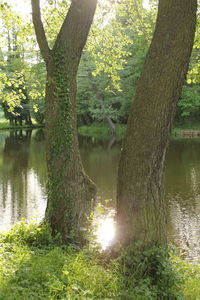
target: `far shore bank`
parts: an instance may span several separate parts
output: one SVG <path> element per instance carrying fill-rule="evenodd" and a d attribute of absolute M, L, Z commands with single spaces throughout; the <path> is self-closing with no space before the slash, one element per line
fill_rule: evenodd
<path fill-rule="evenodd" d="M 113 135 L 110 131 L 109 127 L 106 124 L 102 123 L 94 123 L 90 125 L 83 125 L 78 127 L 78 133 L 83 136 L 85 136 L 97 138 L 101 139 L 108 138 Z M 190 122 L 191 123 L 186 122 L 181 124 L 176 125 L 172 128 L 171 137 L 174 138 L 200 138 L 200 123 L 194 122 L 196 123 Z M 11 124 L 7 121 L 2 121 L 4 122 L 0 122 L 0 130 L 25 130 L 30 129 L 45 128 L 45 124 L 38 124 L 34 122 L 33 123 L 32 125 L 28 125 L 24 124 L 22 126 L 18 125 Z M 115 136 L 117 140 L 118 140 L 122 139 L 126 128 L 126 124 L 115 124 L 116 131 Z"/>

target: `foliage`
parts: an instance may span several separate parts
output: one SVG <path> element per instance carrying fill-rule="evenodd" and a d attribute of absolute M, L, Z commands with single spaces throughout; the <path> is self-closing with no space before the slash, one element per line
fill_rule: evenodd
<path fill-rule="evenodd" d="M 193 45 L 193 50 L 190 62 L 189 69 L 187 76 L 187 83 L 190 84 L 200 84 L 199 74 L 200 66 L 199 56 L 200 54 L 200 12 L 198 9 L 197 14 L 197 19 L 196 32 L 194 46 Z"/>
<path fill-rule="evenodd" d="M 44 101 L 44 97 L 42 98 L 44 94 L 44 84 L 46 75 L 41 67 L 40 61 L 41 59 L 35 49 L 36 42 L 33 38 L 33 27 L 30 21 L 16 11 L 9 5 L 6 2 L 0 1 L 0 12 L 2 19 L 2 29 L 0 37 L 2 46 L 0 60 L 0 76 L 1 80 L 0 89 L 0 94 L 1 102 L 4 102 L 8 108 L 9 112 L 6 116 L 10 118 L 10 113 L 14 116 L 16 111 L 18 116 L 22 115 L 22 120 L 27 116 L 30 120 L 30 110 L 32 111 L 32 115 L 41 123 L 44 116 L 44 103 L 42 106 L 42 101 Z M 25 99 L 27 103 L 22 103 Z M 43 73 L 42 78 L 39 74 Z M 37 68 L 39 64 L 41 68 Z M 31 94 L 31 102 L 29 102 L 30 98 Z M 39 105 L 37 102 L 39 97 Z"/>
<path fill-rule="evenodd" d="M 0 298 L 13 300 L 22 299 L 61 299 L 115 299 L 118 292 L 118 278 L 115 272 L 115 268 L 105 268 L 100 264 L 95 251 L 84 250 L 80 250 L 72 246 L 68 247 L 64 246 L 60 246 L 51 238 L 48 229 L 28 224 L 27 228 L 23 222 L 17 225 L 10 233 L 1 237 L 0 276 Z M 35 247 L 38 238 L 37 247 Z"/>
<path fill-rule="evenodd" d="M 30 223 L 28 224 L 25 220 L 21 220 L 14 225 L 13 226 L 9 232 L 5 234 L 1 234 L 1 241 L 4 243 L 12 243 L 21 245 L 25 245 L 41 247 L 41 246 L 50 244 L 55 243 L 55 240 L 53 240 L 50 229 L 49 228 L 46 224 L 39 226 L 35 223 Z"/>
<path fill-rule="evenodd" d="M 30 116 L 29 103 L 29 98 L 27 92 L 27 88 L 22 74 L 15 72 L 10 79 L 5 84 L 5 88 L 4 86 L 5 91 L 3 94 L 2 101 L 2 105 L 6 119 L 10 120 L 12 124 L 14 120 L 15 121 L 16 125 L 18 121 L 20 125 L 22 125 L 22 121 L 25 120 L 27 125 L 28 124 L 32 124 Z"/>
<path fill-rule="evenodd" d="M 46 74 L 46 70 L 44 62 L 42 62 L 38 61 L 38 63 L 31 66 L 30 70 L 28 74 L 29 88 L 28 87 L 30 99 L 31 113 L 33 117 L 37 122 L 38 124 L 42 124 L 44 123 L 45 109 L 45 90 Z"/>
<path fill-rule="evenodd" d="M 41 299 L 75 299 L 79 300 L 94 299 L 109 299 L 162 300 L 166 299 L 187 300 L 192 300 L 197 299 L 200 293 L 199 286 L 200 266 L 186 262 L 176 255 L 174 250 L 168 254 L 168 249 L 155 246 L 149 249 L 142 251 L 140 245 L 135 245 L 124 250 L 119 258 L 108 261 L 106 253 L 99 253 L 96 249 L 86 248 L 82 250 L 72 245 L 67 247 L 61 244 L 59 236 L 53 238 L 47 225 L 43 225 L 39 226 L 33 223 L 28 224 L 24 221 L 21 221 L 8 232 L 0 235 L 0 298 L 12 300 Z"/>
<path fill-rule="evenodd" d="M 171 254 L 171 261 L 177 273 L 181 274 L 183 283 L 182 286 L 182 291 L 185 297 L 184 299 L 191 300 L 197 300 L 199 299 L 200 291 L 200 287 L 199 283 L 200 277 L 200 266 L 199 262 L 194 263 L 192 264 L 189 262 L 182 259 L 181 260 L 181 256 L 176 256 L 178 255 Z"/>
<path fill-rule="evenodd" d="M 200 103 L 200 85 L 196 84 L 192 84 L 194 85 L 188 85 L 183 88 L 181 97 L 178 103 L 177 110 L 177 119 L 190 119 L 197 120 L 199 119 Z"/>
<path fill-rule="evenodd" d="M 146 300 L 155 299 L 183 299 L 183 295 L 180 291 L 180 285 L 183 283 L 180 274 L 176 270 L 170 260 L 169 254 L 169 250 L 165 247 L 155 246 L 145 249 L 141 252 L 141 244 L 134 244 L 125 249 L 120 259 L 121 273 L 123 278 L 124 288 L 124 292 L 122 295 L 122 299 L 142 299 Z"/>
<path fill-rule="evenodd" d="M 88 125 L 94 122 L 104 122 L 107 117 L 117 123 L 126 123 L 147 49 L 151 40 L 155 22 L 157 9 L 157 1 L 151 0 L 149 9 L 144 9 L 142 1 L 128 0 L 118 1 L 112 0 L 112 7 L 109 0 L 99 2 L 91 32 L 81 60 L 78 75 L 78 93 L 77 97 L 78 125 Z M 44 123 L 45 109 L 44 101 L 46 72 L 44 63 L 39 53 L 34 36 L 34 32 L 31 20 L 18 12 L 4 1 L 0 1 L 0 9 L 2 20 L 2 30 L 0 36 L 1 43 L 0 56 L 0 95 L 8 100 L 9 96 L 4 90 L 4 82 L 11 83 L 13 77 L 10 71 L 23 74 L 30 100 L 29 104 L 31 115 L 39 124 Z M 187 80 L 187 84 L 183 91 L 177 110 L 177 119 L 198 119 L 199 97 L 199 40 L 199 14 L 196 37 Z M 69 5 L 69 1 L 57 0 L 47 0 L 42 12 L 45 29 L 50 46 L 52 46 Z M 8 51 L 13 59 L 7 60 Z"/>
<path fill-rule="evenodd" d="M 137 82 L 152 32 L 148 31 L 148 37 L 141 35 L 140 31 L 147 27 L 148 13 L 143 8 L 140 2 L 140 7 L 144 20 L 140 25 L 135 17 L 138 13 L 129 1 L 126 3 L 114 4 L 114 11 L 111 12 L 109 5 L 100 6 L 88 41 L 86 50 L 83 56 L 80 67 L 78 77 L 78 108 L 79 124 L 88 124 L 94 121 L 103 121 L 108 117 L 115 122 L 126 123 L 131 103 L 134 95 Z M 133 23 L 128 27 L 125 21 L 130 17 Z"/>

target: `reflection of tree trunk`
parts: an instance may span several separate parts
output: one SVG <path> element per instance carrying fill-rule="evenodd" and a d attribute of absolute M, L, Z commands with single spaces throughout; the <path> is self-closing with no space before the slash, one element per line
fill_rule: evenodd
<path fill-rule="evenodd" d="M 170 130 L 176 107 L 184 81 L 192 48 L 195 30 L 196 8 L 197 4 L 195 0 L 160 0 L 159 5 L 157 21 L 154 36 L 151 45 L 147 54 L 128 121 L 127 128 L 125 136 L 119 165 L 118 178 L 117 205 L 117 215 L 119 227 L 119 236 L 122 243 L 130 243 L 136 241 L 141 241 L 146 245 L 156 243 L 166 243 L 166 205 L 163 196 L 162 180 L 166 149 L 168 144 Z"/>
<path fill-rule="evenodd" d="M 23 138 L 23 133 L 21 128 L 19 131 L 19 137 L 22 138 Z"/>
<path fill-rule="evenodd" d="M 27 139 L 31 139 L 32 131 L 32 129 L 28 129 L 27 131 L 26 129 L 26 137 Z"/>
<path fill-rule="evenodd" d="M 111 135 L 110 140 L 109 138 L 109 142 L 107 146 L 107 150 L 110 151 L 116 140 L 116 136 L 115 135 Z"/>

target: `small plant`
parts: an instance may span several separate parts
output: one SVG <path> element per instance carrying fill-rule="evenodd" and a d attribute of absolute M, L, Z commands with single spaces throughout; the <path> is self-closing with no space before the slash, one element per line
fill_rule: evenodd
<path fill-rule="evenodd" d="M 183 282 L 179 274 L 174 267 L 174 266 L 170 260 L 169 249 L 164 247 L 154 246 L 144 250 L 141 250 L 143 246 L 139 243 L 130 246 L 124 250 L 119 260 L 120 266 L 120 271 L 122 278 L 123 291 L 122 294 L 122 299 L 128 299 L 155 300 L 153 299 L 162 300 L 173 300 L 184 299 L 181 291 L 180 290 L 180 286 Z"/>
<path fill-rule="evenodd" d="M 38 225 L 37 223 L 33 222 L 29 223 L 26 221 L 22 219 L 22 220 L 16 223 L 16 225 L 13 225 L 10 231 L 5 234 L 1 234 L 0 238 L 3 242 L 7 243 L 24 244 L 31 246 L 39 247 L 51 244 L 55 244 L 55 242 L 59 240 L 59 237 L 53 238 L 49 227 L 48 224 L 44 224 Z"/>

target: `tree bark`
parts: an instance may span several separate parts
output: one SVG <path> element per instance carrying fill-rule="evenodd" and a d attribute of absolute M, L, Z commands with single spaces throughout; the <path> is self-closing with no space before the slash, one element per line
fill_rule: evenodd
<path fill-rule="evenodd" d="M 82 229 L 86 227 L 87 215 L 92 206 L 92 200 L 95 196 L 96 188 L 94 184 L 87 176 L 84 172 L 79 152 L 77 133 L 76 98 L 76 76 L 83 48 L 85 44 L 93 18 L 96 6 L 96 0 L 73 0 L 56 40 L 52 50 L 49 49 L 46 39 L 40 15 L 38 0 L 32 0 L 33 14 L 33 18 L 38 42 L 40 46 L 41 52 L 46 63 L 47 71 L 46 98 L 45 102 L 46 106 L 46 147 L 48 174 L 48 201 L 46 213 L 46 217 L 50 223 L 54 233 L 60 232 L 65 243 L 71 240 L 81 242 L 83 241 L 83 233 Z"/>
<path fill-rule="evenodd" d="M 165 155 L 168 143 L 171 125 L 174 117 L 177 102 L 185 79 L 194 38 L 196 20 L 197 0 L 160 0 L 159 5 L 156 26 L 152 42 L 148 51 L 136 92 L 136 94 L 129 117 L 121 154 L 118 173 L 117 204 L 118 238 L 122 244 L 127 244 L 138 241 L 142 241 L 145 246 L 156 243 L 161 244 L 166 243 L 166 209 L 163 194 L 163 188 L 162 186 Z"/>

